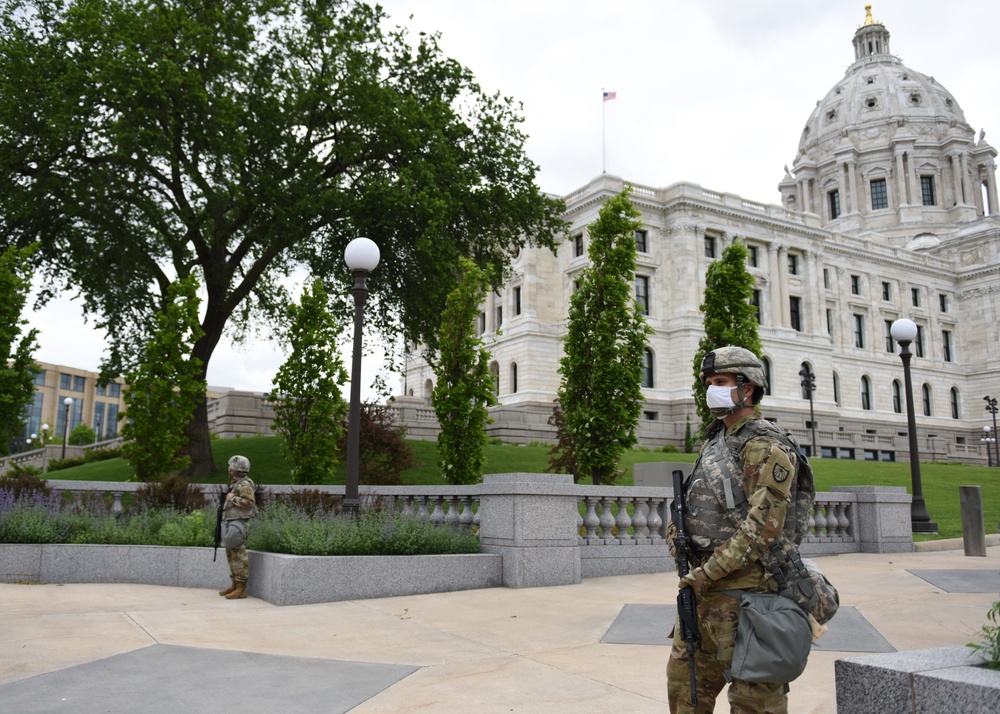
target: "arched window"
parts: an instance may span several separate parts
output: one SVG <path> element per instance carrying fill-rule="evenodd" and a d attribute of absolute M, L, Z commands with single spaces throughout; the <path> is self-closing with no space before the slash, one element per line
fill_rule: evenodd
<path fill-rule="evenodd" d="M 898 414 L 903 413 L 903 406 L 902 387 L 900 381 L 897 379 L 892 381 L 892 395 L 893 411 Z"/>
<path fill-rule="evenodd" d="M 834 371 L 832 378 L 834 397 L 835 404 L 838 406 L 841 406 L 841 401 L 840 384 L 839 375 Z"/>
<path fill-rule="evenodd" d="M 952 387 L 950 391 L 951 413 L 953 419 L 960 419 L 960 402 L 958 389 L 956 387 Z"/>
<path fill-rule="evenodd" d="M 499 396 L 499 364 L 495 361 L 491 363 L 489 368 L 493 383 L 493 391 L 495 396 Z"/>
<path fill-rule="evenodd" d="M 872 395 L 871 380 L 866 376 L 862 376 L 861 381 L 861 405 L 863 410 L 872 410 Z"/>
<path fill-rule="evenodd" d="M 433 383 L 431 379 L 427 379 L 424 384 L 423 396 L 424 400 L 427 405 L 432 405 Z"/>
<path fill-rule="evenodd" d="M 651 388 L 654 386 L 653 355 L 651 349 L 647 348 L 644 351 L 642 369 L 641 386 L 644 388 Z"/>
<path fill-rule="evenodd" d="M 932 416 L 932 401 L 931 388 L 928 383 L 924 383 L 922 387 L 923 415 L 928 416 Z"/>
<path fill-rule="evenodd" d="M 518 390 L 518 367 L 516 362 L 511 364 L 510 373 L 511 392 L 515 394 Z"/>
<path fill-rule="evenodd" d="M 765 389 L 765 394 L 770 395 L 772 394 L 771 364 L 768 358 L 764 357 L 761 360 L 767 385 Z"/>
<path fill-rule="evenodd" d="M 815 376 L 812 371 L 811 367 L 808 363 L 803 362 L 799 370 L 801 393 L 802 399 L 810 399 L 810 391 L 815 391 Z"/>

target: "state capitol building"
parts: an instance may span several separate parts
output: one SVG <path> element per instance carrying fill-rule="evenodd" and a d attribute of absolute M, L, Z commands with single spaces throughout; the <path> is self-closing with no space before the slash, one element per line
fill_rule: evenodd
<path fill-rule="evenodd" d="M 688 417 L 696 429 L 692 364 L 703 330 L 701 311 L 708 267 L 734 239 L 747 245 L 764 362 L 771 388 L 762 403 L 763 415 L 795 433 L 808 451 L 815 431 L 816 451 L 825 458 L 908 461 L 905 394 L 899 348 L 888 331 L 892 321 L 905 316 L 916 323 L 919 332 L 911 347 L 914 403 L 921 459 L 986 463 L 982 427 L 991 423 L 983 397 L 1000 391 L 1000 220 L 995 171 L 996 150 L 969 125 L 957 99 L 932 77 L 907 67 L 891 53 L 889 29 L 872 18 L 871 11 L 853 36 L 854 62 L 818 103 L 803 125 L 798 151 L 778 185 L 780 205 L 761 202 L 683 182 L 660 188 L 632 184 L 631 199 L 642 214 L 634 295 L 654 332 L 645 351 L 644 402 L 638 432 L 641 446 L 683 445 Z M 628 179 L 604 174 L 564 198 L 570 229 L 556 252 L 526 246 L 513 262 L 513 276 L 500 292 L 487 295 L 479 325 L 491 359 L 499 405 L 493 408 L 489 433 L 506 441 L 552 441 L 555 429 L 547 424 L 559 384 L 558 370 L 571 293 L 588 260 L 588 227 L 607 198 L 624 189 Z M 426 412 L 435 378 L 425 361 L 410 354 L 404 369 L 404 397 L 396 399 L 404 414 Z M 814 422 L 799 373 L 804 369 L 815 376 Z"/>

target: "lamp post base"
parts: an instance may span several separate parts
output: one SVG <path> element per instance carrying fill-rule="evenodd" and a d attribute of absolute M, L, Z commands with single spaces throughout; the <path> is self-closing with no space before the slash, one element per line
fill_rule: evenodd
<path fill-rule="evenodd" d="M 938 533 L 938 527 L 936 523 L 931 521 L 911 521 L 911 529 L 913 533 Z"/>

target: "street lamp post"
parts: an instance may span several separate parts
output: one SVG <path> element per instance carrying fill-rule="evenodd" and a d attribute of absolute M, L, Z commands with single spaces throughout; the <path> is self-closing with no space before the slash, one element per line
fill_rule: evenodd
<path fill-rule="evenodd" d="M 811 373 L 807 365 L 803 365 L 799 372 L 801 379 L 801 385 L 809 400 L 810 408 L 811 448 L 810 457 L 815 458 L 817 453 L 816 435 L 813 396 L 815 388 L 815 375 Z"/>
<path fill-rule="evenodd" d="M 64 400 L 65 409 L 64 426 L 64 434 L 61 459 L 66 459 L 66 448 L 68 440 L 68 435 L 70 415 L 70 410 L 74 400 L 70 397 L 66 397 Z"/>
<path fill-rule="evenodd" d="M 360 436 L 360 392 L 363 322 L 364 309 L 368 293 L 366 279 L 369 273 L 377 267 L 380 259 L 379 247 L 369 238 L 356 238 L 347 245 L 344 254 L 344 258 L 354 277 L 354 285 L 352 289 L 355 304 L 353 354 L 348 426 L 345 493 L 343 509 L 355 516 L 359 510 L 358 486 L 359 482 Z"/>
<path fill-rule="evenodd" d="M 997 445 L 996 439 L 997 431 L 997 417 L 998 407 L 996 398 L 992 398 L 987 395 L 983 398 L 987 402 L 986 411 L 992 413 L 993 425 L 993 431 L 994 435 L 993 440 L 996 458 L 994 461 L 994 465 L 1000 466 L 1000 445 Z M 989 449 L 989 444 L 987 444 L 987 449 Z"/>
<path fill-rule="evenodd" d="M 911 527 L 913 532 L 924 533 L 937 533 L 937 524 L 931 521 L 923 498 L 922 491 L 915 419 L 910 363 L 912 355 L 909 346 L 917 334 L 917 326 L 913 321 L 906 318 L 900 318 L 893 322 L 890 329 L 890 334 L 900 345 L 900 355 L 903 364 L 908 428 L 912 491 L 911 510 Z"/>
<path fill-rule="evenodd" d="M 983 426 L 984 436 L 979 440 L 985 445 L 988 458 L 988 467 L 993 467 L 992 454 L 992 449 L 991 444 L 995 443 L 996 441 L 995 437 L 991 437 L 991 426 Z"/>
<path fill-rule="evenodd" d="M 41 446 L 43 447 L 46 445 L 47 441 L 49 427 L 47 423 L 43 423 L 40 427 L 41 435 Z"/>

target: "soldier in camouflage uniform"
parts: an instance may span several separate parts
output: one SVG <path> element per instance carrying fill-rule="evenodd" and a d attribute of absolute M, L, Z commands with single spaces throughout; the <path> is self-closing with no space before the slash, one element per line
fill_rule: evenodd
<path fill-rule="evenodd" d="M 707 430 L 705 443 L 691 476 L 685 486 L 688 512 L 685 524 L 695 546 L 689 574 L 680 581 L 680 588 L 691 587 L 696 594 L 701 646 L 695 655 L 698 707 L 691 707 L 689 660 L 679 625 L 675 626 L 673 644 L 667 670 L 670 713 L 714 712 L 716 698 L 726 684 L 739 616 L 739 601 L 724 590 L 776 593 L 779 588 L 760 562 L 760 555 L 782 535 L 795 481 L 797 455 L 786 441 L 772 436 L 778 428 L 760 417 L 754 408 L 764 394 L 766 380 L 760 360 L 750 350 L 729 346 L 709 352 L 702 362 L 701 379 L 707 390 L 707 404 L 718 420 Z M 732 679 L 728 693 L 732 713 L 787 714 L 787 684 L 751 683 Z M 724 513 L 745 498 L 749 513 L 737 529 Z M 722 476 L 727 473 L 742 481 L 743 493 L 731 488 L 731 482 Z M 723 499 L 708 484 L 729 483 Z"/>
<path fill-rule="evenodd" d="M 257 514 L 254 482 L 248 477 L 250 462 L 245 456 L 235 455 L 229 459 L 228 465 L 231 485 L 227 494 L 222 517 L 223 521 L 242 520 L 249 531 L 249 519 Z M 245 543 L 235 548 L 225 548 L 232 581 L 231 587 L 218 593 L 228 599 L 240 599 L 246 597 L 246 587 L 249 577 L 249 563 Z"/>

